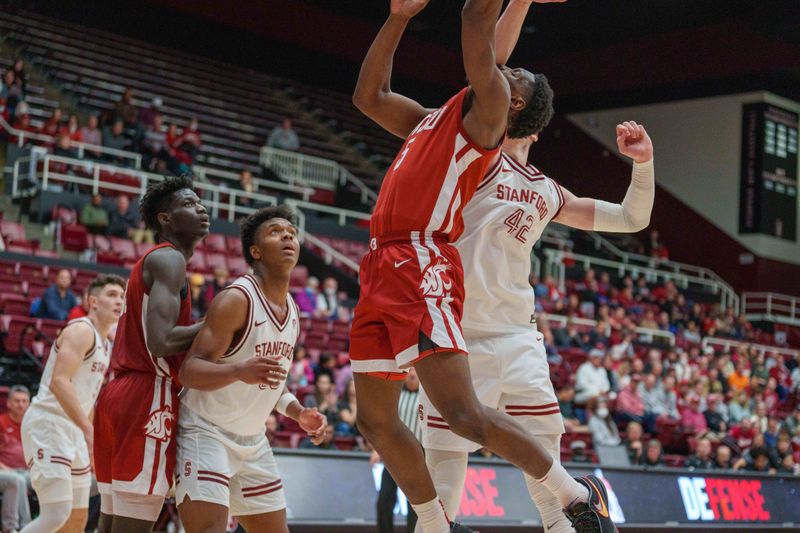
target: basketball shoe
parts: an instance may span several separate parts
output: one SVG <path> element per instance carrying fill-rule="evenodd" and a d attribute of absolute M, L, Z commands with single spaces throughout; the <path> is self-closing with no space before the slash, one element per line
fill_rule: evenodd
<path fill-rule="evenodd" d="M 619 533 L 610 517 L 607 493 L 604 483 L 594 475 L 575 479 L 589 490 L 588 502 L 573 502 L 563 511 L 577 533 Z"/>

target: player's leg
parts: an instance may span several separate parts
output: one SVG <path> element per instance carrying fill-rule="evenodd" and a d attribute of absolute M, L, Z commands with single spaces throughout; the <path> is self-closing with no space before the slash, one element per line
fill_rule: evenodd
<path fill-rule="evenodd" d="M 187 495 L 182 502 L 178 506 L 181 522 L 186 533 L 225 533 L 228 521 L 228 506 L 220 504 L 202 501 L 191 501 Z M 255 531 L 273 531 L 271 530 L 252 530 Z"/>
<path fill-rule="evenodd" d="M 358 411 L 358 427 L 361 432 L 379 453 L 385 465 L 416 511 L 419 523 L 425 532 L 449 532 L 448 522 L 437 496 L 433 483 L 426 468 L 423 450 L 413 433 L 401 421 L 398 414 L 398 403 L 402 382 L 387 380 L 356 372 L 354 376 L 357 391 Z"/>
<path fill-rule="evenodd" d="M 289 531 L 287 524 L 286 508 L 268 513 L 252 515 L 243 515 L 237 516 L 237 519 L 244 529 L 249 533 L 267 532 L 272 533 L 288 533 Z"/>
<path fill-rule="evenodd" d="M 108 404 L 106 396 L 112 386 L 108 385 L 101 391 L 95 406 L 93 421 L 94 428 L 95 446 L 93 451 L 95 475 L 100 495 L 100 514 L 98 522 L 98 533 L 111 533 L 113 521 L 113 505 L 111 493 L 113 446 L 114 446 L 113 431 L 107 414 Z"/>
<path fill-rule="evenodd" d="M 557 496 L 564 507 L 577 500 L 586 501 L 588 497 L 588 490 L 576 481 L 517 423 L 508 415 L 500 413 L 481 404 L 474 392 L 467 358 L 462 353 L 448 352 L 438 352 L 433 355 L 424 358 L 415 365 L 421 383 L 432 403 L 447 422 L 454 433 L 488 448 L 518 467 L 538 481 Z"/>
<path fill-rule="evenodd" d="M 456 518 L 459 508 L 467 471 L 468 457 L 468 452 L 427 449 L 425 453 L 427 466 L 435 485 L 436 491 L 444 506 L 446 512 L 449 517 Z"/>
<path fill-rule="evenodd" d="M 73 500 L 71 480 L 66 477 L 60 477 L 46 478 L 38 476 L 32 479 L 33 486 L 40 503 L 40 513 L 37 518 L 22 529 L 21 533 L 52 533 L 61 529 L 69 519 L 72 508 Z"/>
<path fill-rule="evenodd" d="M 72 481 L 72 509 L 67 521 L 58 533 L 81 533 L 85 530 L 88 514 L 89 499 L 91 482 L 89 470 L 79 469 L 77 471 L 85 473 L 73 474 Z M 85 447 L 79 452 L 86 461 L 86 468 L 90 468 L 88 462 L 88 457 Z"/>
<path fill-rule="evenodd" d="M 525 480 L 530 495 L 540 514 L 545 533 L 570 533 L 574 531 L 569 521 L 563 513 L 560 501 L 540 483 L 526 473 Z M 560 447 L 561 435 L 536 435 L 535 437 L 542 447 L 548 451 L 556 462 L 560 462 Z"/>

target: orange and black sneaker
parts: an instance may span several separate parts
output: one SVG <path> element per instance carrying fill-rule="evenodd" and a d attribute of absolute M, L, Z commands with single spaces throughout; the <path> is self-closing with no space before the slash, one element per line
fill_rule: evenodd
<path fill-rule="evenodd" d="M 467 527 L 451 521 L 450 526 L 451 526 L 450 531 L 452 533 L 480 533 Z"/>
<path fill-rule="evenodd" d="M 619 533 L 610 517 L 607 493 L 604 483 L 594 475 L 575 479 L 589 490 L 588 502 L 574 502 L 564 509 L 565 514 L 577 533 Z"/>

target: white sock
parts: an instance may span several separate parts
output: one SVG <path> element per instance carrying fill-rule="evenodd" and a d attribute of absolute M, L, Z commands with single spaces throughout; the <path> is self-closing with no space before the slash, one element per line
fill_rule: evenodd
<path fill-rule="evenodd" d="M 550 469 L 545 476 L 545 477 L 536 481 L 540 483 L 558 498 L 562 507 L 565 508 L 575 501 L 588 501 L 589 494 L 588 489 L 576 481 L 563 467 L 560 463 L 554 460 Z"/>
<path fill-rule="evenodd" d="M 425 453 L 426 462 L 437 493 L 444 507 L 446 515 L 450 520 L 455 520 L 458 513 L 467 471 L 468 457 L 467 452 L 458 452 L 428 449 Z M 418 526 L 415 533 L 423 532 Z"/>
<path fill-rule="evenodd" d="M 545 533 L 575 533 L 569 521 L 562 511 L 562 507 L 557 497 L 541 484 L 526 474 L 525 481 L 530 495 L 540 514 Z M 541 446 L 551 454 L 556 462 L 560 462 L 560 435 L 534 435 L 534 437 Z"/>
<path fill-rule="evenodd" d="M 411 504 L 418 517 L 418 523 L 421 527 L 423 533 L 450 533 L 450 526 L 441 502 L 438 498 L 423 504 Z"/>

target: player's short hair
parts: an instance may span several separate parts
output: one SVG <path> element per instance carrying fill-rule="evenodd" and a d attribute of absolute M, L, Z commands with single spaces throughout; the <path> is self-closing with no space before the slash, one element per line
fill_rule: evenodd
<path fill-rule="evenodd" d="M 542 74 L 533 74 L 534 80 L 533 90 L 525 108 L 520 111 L 509 124 L 507 133 L 510 138 L 521 138 L 540 133 L 549 123 L 554 115 L 553 100 L 554 94 L 546 76 Z"/>
<path fill-rule="evenodd" d="M 91 282 L 87 289 L 87 294 L 93 295 L 102 290 L 106 286 L 110 284 L 119 285 L 124 291 L 126 287 L 126 280 L 120 276 L 112 274 L 101 274 Z"/>
<path fill-rule="evenodd" d="M 185 175 L 180 176 L 167 176 L 161 181 L 153 182 L 148 186 L 146 191 L 140 202 L 140 214 L 145 224 L 146 228 L 152 230 L 158 235 L 161 229 L 160 223 L 158 221 L 158 213 L 163 212 L 166 210 L 174 194 L 180 190 L 193 188 L 193 184 L 191 179 Z"/>
<path fill-rule="evenodd" d="M 249 215 L 242 221 L 240 231 L 243 254 L 246 261 L 249 265 L 253 265 L 255 261 L 249 250 L 254 243 L 258 229 L 265 221 L 275 218 L 282 218 L 288 220 L 291 224 L 296 225 L 296 216 L 293 210 L 289 207 L 285 205 L 277 205 L 263 208 Z"/>
<path fill-rule="evenodd" d="M 17 393 L 21 393 L 26 394 L 29 398 L 31 395 L 30 391 L 26 386 L 19 384 L 15 385 L 14 385 L 9 388 L 9 396 L 10 398 L 11 394 Z"/>

